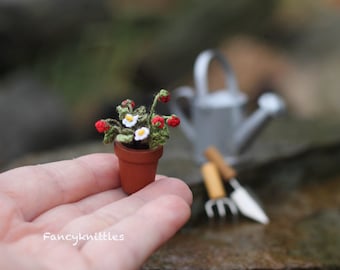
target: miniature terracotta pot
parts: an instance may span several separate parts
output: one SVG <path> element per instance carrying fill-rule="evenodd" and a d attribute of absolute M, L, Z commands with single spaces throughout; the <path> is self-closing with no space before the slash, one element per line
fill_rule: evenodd
<path fill-rule="evenodd" d="M 146 149 L 135 149 L 129 148 L 118 142 L 114 142 L 114 151 L 119 161 L 119 172 L 122 189 L 128 194 L 131 194 L 141 189 L 155 180 L 157 170 L 158 162 L 163 153 L 163 148 L 162 146 L 154 150 Z"/>

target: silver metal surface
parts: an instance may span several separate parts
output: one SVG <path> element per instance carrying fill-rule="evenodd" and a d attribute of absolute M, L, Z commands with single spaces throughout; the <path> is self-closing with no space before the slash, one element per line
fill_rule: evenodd
<path fill-rule="evenodd" d="M 263 224 L 267 224 L 269 223 L 269 219 L 263 210 L 259 205 L 252 197 L 239 183 L 236 179 L 232 179 L 229 181 L 230 185 L 234 188 L 234 190 L 230 195 L 230 197 L 236 205 L 238 209 L 243 215 L 247 217 Z"/>
<path fill-rule="evenodd" d="M 187 137 L 192 143 L 194 147 L 194 155 L 195 159 L 198 163 L 202 163 L 205 159 L 203 153 L 206 148 L 211 145 L 215 145 L 226 158 L 231 157 L 235 158 L 242 153 L 253 140 L 264 125 L 271 117 L 275 116 L 284 109 L 284 103 L 282 99 L 274 94 L 265 94 L 259 98 L 259 108 L 249 117 L 246 116 L 246 107 L 248 99 L 246 95 L 239 90 L 237 82 L 231 67 L 222 54 L 215 50 L 205 50 L 197 58 L 194 65 L 194 75 L 195 89 L 188 86 L 183 86 L 178 88 L 173 91 L 173 97 L 170 103 L 171 110 L 181 118 L 182 123 L 180 126 Z M 209 65 L 215 59 L 221 66 L 224 72 L 225 78 L 225 88 L 211 92 L 208 87 L 208 73 Z M 189 106 L 190 118 L 189 118 L 180 104 L 180 100 L 186 100 Z"/>
<path fill-rule="evenodd" d="M 234 202 L 230 199 L 226 198 L 221 198 L 217 199 L 212 199 L 207 201 L 205 205 L 205 209 L 206 213 L 209 218 L 213 218 L 215 216 L 214 212 L 213 207 L 216 206 L 217 212 L 220 217 L 226 217 L 227 213 L 225 207 L 228 207 L 232 216 L 236 216 L 238 215 L 238 211 L 236 206 Z"/>

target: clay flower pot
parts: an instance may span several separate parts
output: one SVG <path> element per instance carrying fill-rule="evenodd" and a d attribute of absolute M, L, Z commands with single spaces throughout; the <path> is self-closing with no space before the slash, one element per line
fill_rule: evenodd
<path fill-rule="evenodd" d="M 141 189 L 155 180 L 157 169 L 158 161 L 163 153 L 163 145 L 157 148 L 152 150 L 148 149 L 135 149 L 126 147 L 122 144 L 115 141 L 114 144 L 114 151 L 119 160 L 119 171 L 121 184 L 122 188 L 127 194 L 131 194 Z"/>
<path fill-rule="evenodd" d="M 169 138 L 169 127 L 175 127 L 180 124 L 180 120 L 175 114 L 167 115 L 160 115 L 156 113 L 155 109 L 158 102 L 165 103 L 170 100 L 170 94 L 166 89 L 161 89 L 154 97 L 149 113 L 144 105 L 136 107 L 135 101 L 128 99 L 123 100 L 116 108 L 118 115 L 118 119 L 107 118 L 96 121 L 95 126 L 98 132 L 104 134 L 103 143 L 114 143 L 114 151 L 119 160 L 120 177 L 122 189 L 128 194 L 134 193 L 154 181 L 157 169 L 158 161 L 163 152 L 163 146 Z"/>

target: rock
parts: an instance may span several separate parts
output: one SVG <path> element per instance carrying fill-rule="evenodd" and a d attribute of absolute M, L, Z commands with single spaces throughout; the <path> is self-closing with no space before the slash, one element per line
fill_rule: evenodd
<path fill-rule="evenodd" d="M 28 153 L 54 147 L 63 143 L 69 142 L 71 133 L 69 116 L 61 98 L 51 91 L 44 85 L 30 74 L 24 72 L 13 74 L 1 82 L 0 87 L 0 124 L 2 132 L 0 134 L 0 167 L 18 157 Z"/>
<path fill-rule="evenodd" d="M 271 218 L 271 223 L 266 226 L 244 219 L 234 223 L 229 220 L 209 222 L 203 219 L 199 225 L 181 231 L 162 248 L 158 251 L 147 261 L 142 269 L 231 269 L 336 269 L 340 267 L 340 260 L 338 253 L 340 242 L 340 213 L 337 207 L 340 202 L 340 198 L 338 194 L 340 190 L 340 178 L 336 178 L 321 182 L 322 184 L 314 182 L 303 186 L 290 193 L 286 193 L 286 197 L 282 200 L 276 200 L 266 205 L 267 212 Z"/>

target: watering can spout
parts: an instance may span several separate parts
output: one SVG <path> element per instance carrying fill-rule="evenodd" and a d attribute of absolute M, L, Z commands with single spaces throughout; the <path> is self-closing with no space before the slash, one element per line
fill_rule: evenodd
<path fill-rule="evenodd" d="M 246 148 L 250 145 L 267 123 L 271 119 L 276 116 L 282 113 L 285 109 L 285 104 L 282 98 L 277 95 L 273 93 L 266 93 L 261 95 L 258 101 L 259 108 L 250 116 L 243 123 L 234 134 L 233 143 L 233 154 L 235 155 L 242 154 Z"/>

